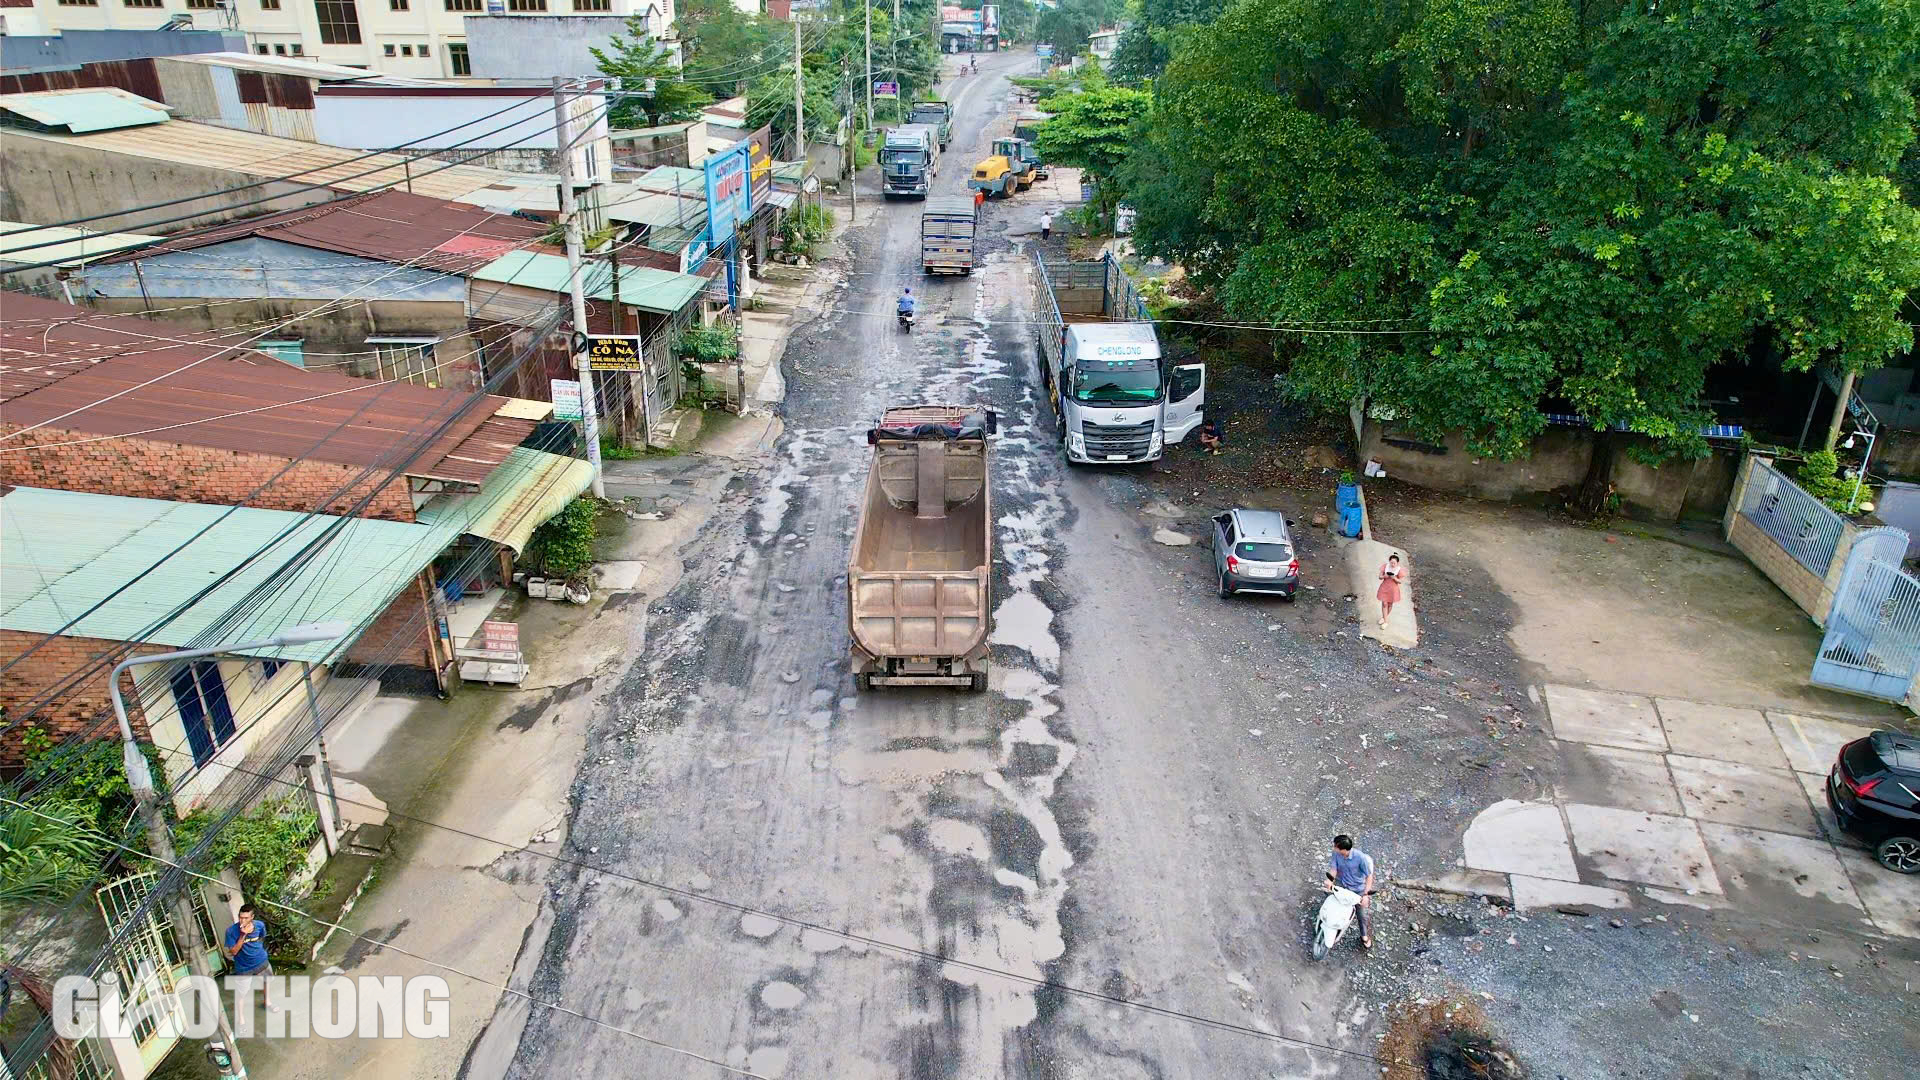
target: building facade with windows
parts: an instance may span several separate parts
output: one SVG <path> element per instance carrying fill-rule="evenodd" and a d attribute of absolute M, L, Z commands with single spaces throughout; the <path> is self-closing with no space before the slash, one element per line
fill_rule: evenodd
<path fill-rule="evenodd" d="M 158 30 L 170 22 L 203 30 L 236 30 L 244 34 L 249 51 L 260 55 L 295 56 L 391 74 L 427 78 L 474 76 L 465 20 L 470 16 L 516 17 L 595 16 L 610 20 L 607 36 L 624 33 L 629 18 L 642 18 L 649 35 L 664 38 L 674 18 L 674 0 L 31 0 L 31 17 L 9 21 L 9 33 L 53 34 L 63 30 Z"/>

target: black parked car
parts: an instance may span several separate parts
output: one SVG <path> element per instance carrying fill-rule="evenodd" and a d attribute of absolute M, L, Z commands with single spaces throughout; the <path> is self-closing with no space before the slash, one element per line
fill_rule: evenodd
<path fill-rule="evenodd" d="M 1920 873 L 1920 775 L 1920 737 L 1883 730 L 1844 745 L 1826 783 L 1826 798 L 1842 828 L 1872 844 L 1880 864 L 1901 874 Z"/>

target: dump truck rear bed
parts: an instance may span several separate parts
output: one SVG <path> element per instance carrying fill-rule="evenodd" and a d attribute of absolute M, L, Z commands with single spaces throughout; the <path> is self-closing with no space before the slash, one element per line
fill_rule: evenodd
<path fill-rule="evenodd" d="M 865 495 L 849 558 L 848 582 L 852 669 L 860 689 L 889 685 L 947 685 L 982 690 L 986 685 L 991 563 L 991 508 L 986 437 L 993 428 L 992 413 L 960 406 L 916 406 L 889 410 L 869 436 L 873 451 Z"/>

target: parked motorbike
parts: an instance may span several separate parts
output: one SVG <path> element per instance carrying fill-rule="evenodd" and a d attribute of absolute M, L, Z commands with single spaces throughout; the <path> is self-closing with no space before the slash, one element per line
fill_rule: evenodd
<path fill-rule="evenodd" d="M 1331 886 L 1319 909 L 1315 922 L 1312 952 L 1316 960 L 1324 958 L 1344 937 L 1357 921 L 1357 911 L 1362 898 L 1360 893 L 1338 886 Z"/>
<path fill-rule="evenodd" d="M 913 327 L 915 320 L 915 313 L 910 311 L 901 311 L 897 313 L 897 318 L 901 331 L 910 333 Z"/>

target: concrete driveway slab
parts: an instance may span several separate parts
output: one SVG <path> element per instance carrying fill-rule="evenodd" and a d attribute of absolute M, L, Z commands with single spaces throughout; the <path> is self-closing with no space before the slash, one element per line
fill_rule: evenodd
<path fill-rule="evenodd" d="M 1564 808 L 1576 850 L 1591 870 L 1609 879 L 1639 882 L 1681 890 L 1691 888 L 1718 895 L 1724 892 L 1694 822 L 1686 818 L 1574 803 Z"/>
<path fill-rule="evenodd" d="M 1667 759 L 1688 816 L 1709 821 L 1746 826 L 1810 837 L 1819 836 L 1803 786 L 1789 772 L 1759 768 L 1730 762 L 1672 754 Z"/>
<path fill-rule="evenodd" d="M 1623 891 L 1577 883 L 1537 878 L 1516 874 L 1510 876 L 1513 904 L 1520 910 L 1564 907 L 1623 908 L 1631 906 L 1631 896 Z"/>
<path fill-rule="evenodd" d="M 1637 695 L 1612 693 L 1558 685 L 1547 685 L 1545 694 L 1552 731 L 1558 739 L 1656 752 L 1668 750 L 1662 726 L 1651 699 Z"/>
<path fill-rule="evenodd" d="M 1472 869 L 1577 882 L 1579 877 L 1559 809 L 1550 804 L 1501 800 L 1479 813 L 1463 837 L 1464 861 Z"/>
<path fill-rule="evenodd" d="M 1870 734 L 1873 728 L 1857 724 L 1784 712 L 1773 711 L 1766 714 L 1780 745 L 1795 771 L 1825 774 L 1837 759 L 1840 748 L 1847 743 Z"/>
<path fill-rule="evenodd" d="M 1762 711 L 1669 698 L 1656 698 L 1655 704 L 1661 718 L 1671 752 L 1698 757 L 1713 758 L 1766 768 L 1787 769 L 1789 764 Z"/>
<path fill-rule="evenodd" d="M 1579 802 L 1674 815 L 1682 814 L 1684 810 L 1675 788 L 1664 757 L 1660 754 L 1559 740 L 1556 744 L 1563 768 L 1561 779 L 1555 790 L 1559 802 Z"/>
<path fill-rule="evenodd" d="M 1920 938 L 1920 876 L 1896 874 L 1882 867 L 1865 851 L 1841 848 L 1837 854 L 1848 872 L 1855 890 L 1876 926 L 1885 933 L 1911 938 Z"/>
<path fill-rule="evenodd" d="M 1843 925 L 1866 920 L 1866 911 L 1834 849 L 1823 841 L 1708 822 L 1698 826 L 1724 886 L 1745 910 L 1761 912 L 1779 921 L 1796 924 L 1829 925 L 1837 919 Z"/>
<path fill-rule="evenodd" d="M 1823 837 L 1836 846 L 1860 848 L 1864 846 L 1861 841 L 1841 829 L 1833 812 L 1826 801 L 1825 790 L 1826 776 L 1818 774 L 1795 772 L 1794 776 L 1800 783 L 1806 794 L 1812 813 Z"/>

